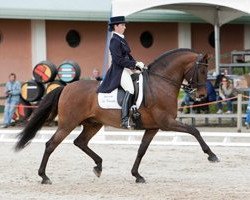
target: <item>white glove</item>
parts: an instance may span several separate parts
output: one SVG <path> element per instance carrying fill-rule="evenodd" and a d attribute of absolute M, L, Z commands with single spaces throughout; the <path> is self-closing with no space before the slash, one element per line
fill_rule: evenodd
<path fill-rule="evenodd" d="M 142 62 L 138 62 L 137 60 L 136 65 L 136 67 L 140 68 L 140 70 L 143 70 L 144 68 L 144 63 Z"/>

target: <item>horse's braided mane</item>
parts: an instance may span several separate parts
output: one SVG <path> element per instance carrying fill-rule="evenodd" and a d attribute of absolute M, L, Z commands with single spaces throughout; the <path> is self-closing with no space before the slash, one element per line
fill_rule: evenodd
<path fill-rule="evenodd" d="M 157 58 L 151 63 L 148 65 L 148 69 L 149 69 L 159 62 L 162 58 L 164 58 L 173 54 L 187 52 L 192 52 L 197 53 L 191 49 L 185 48 L 180 48 L 178 49 L 174 49 L 166 52 L 161 55 Z"/>

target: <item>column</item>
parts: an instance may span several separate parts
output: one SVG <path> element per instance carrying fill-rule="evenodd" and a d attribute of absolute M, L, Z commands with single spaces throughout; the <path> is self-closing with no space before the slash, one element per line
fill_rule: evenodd
<path fill-rule="evenodd" d="M 250 50 L 250 25 L 249 24 L 245 24 L 244 27 L 244 49 L 246 49 Z"/>
<path fill-rule="evenodd" d="M 189 23 L 178 23 L 178 47 L 181 48 L 190 48 L 191 50 L 191 24 Z"/>
<path fill-rule="evenodd" d="M 45 20 L 31 20 L 31 35 L 32 53 L 32 69 L 38 62 L 46 60 L 47 57 L 46 52 L 46 25 Z"/>

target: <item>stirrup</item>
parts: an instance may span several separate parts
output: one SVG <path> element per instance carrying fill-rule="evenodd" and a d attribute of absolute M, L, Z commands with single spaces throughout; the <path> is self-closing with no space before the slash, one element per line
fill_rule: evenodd
<path fill-rule="evenodd" d="M 141 114 L 139 113 L 137 108 L 136 105 L 133 105 L 131 108 L 132 115 L 134 120 L 138 120 L 140 118 Z"/>
<path fill-rule="evenodd" d="M 129 118 L 126 120 L 124 119 L 121 124 L 122 129 L 123 128 L 130 129 L 131 128 L 129 120 Z"/>

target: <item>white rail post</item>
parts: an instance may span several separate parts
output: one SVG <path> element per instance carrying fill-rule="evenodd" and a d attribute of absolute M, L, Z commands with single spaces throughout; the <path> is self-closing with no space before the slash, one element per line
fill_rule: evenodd
<path fill-rule="evenodd" d="M 242 94 L 238 94 L 237 97 L 237 132 L 241 132 L 242 126 Z"/>

